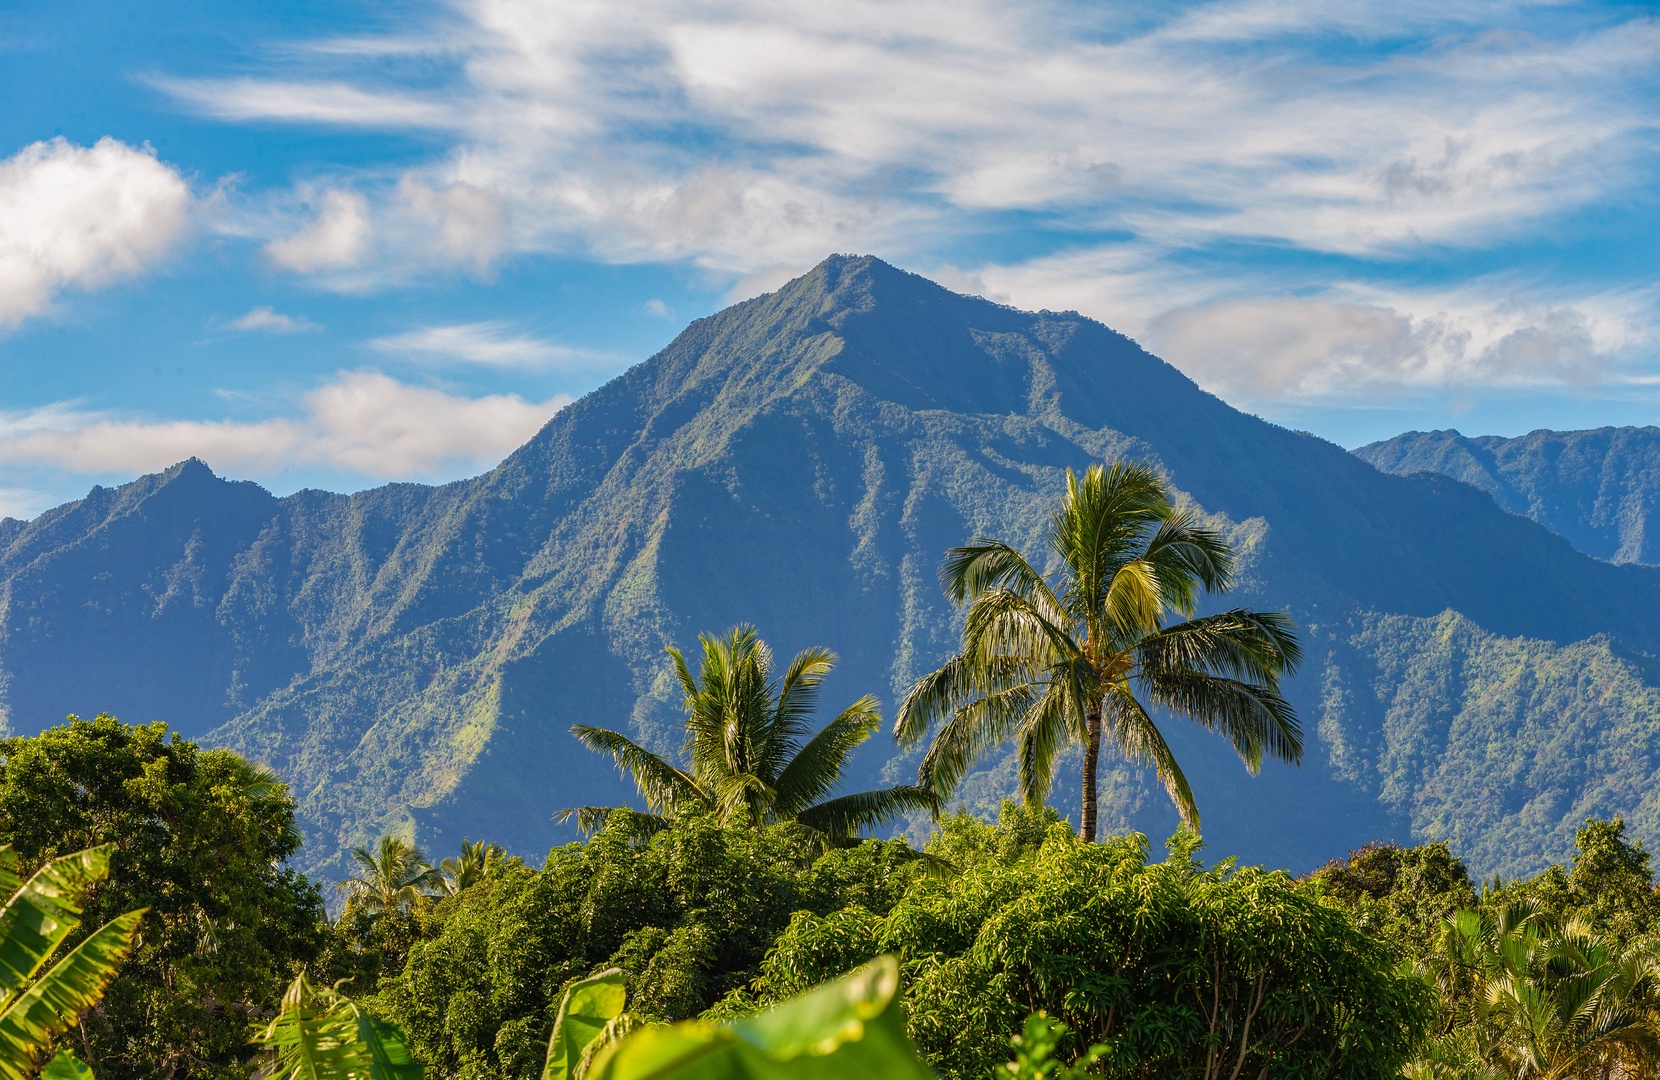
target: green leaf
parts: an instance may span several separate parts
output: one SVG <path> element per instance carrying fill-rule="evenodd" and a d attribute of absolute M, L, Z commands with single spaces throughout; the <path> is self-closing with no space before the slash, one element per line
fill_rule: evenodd
<path fill-rule="evenodd" d="M 718 1028 L 695 1022 L 645 1028 L 599 1053 L 588 1073 L 590 1080 L 923 1080 L 935 1075 L 920 1059 L 909 1040 L 897 1000 L 898 964 L 890 955 L 770 1010 Z"/>
<path fill-rule="evenodd" d="M 276 1080 L 421 1080 L 425 1068 L 417 1063 L 401 1030 L 394 1024 L 366 1015 L 356 1003 L 331 989 L 314 989 L 302 972 L 284 995 L 279 1013 L 256 1041 L 273 1051 L 278 1068 L 268 1075 Z"/>
<path fill-rule="evenodd" d="M 97 1003 L 131 949 L 145 908 L 119 916 L 92 934 L 17 997 L 0 1014 L 0 1080 L 24 1080 L 32 1075 L 33 1067 L 55 1037 L 70 1027 L 79 1015 Z"/>
<path fill-rule="evenodd" d="M 81 900 L 89 887 L 107 877 L 113 845 L 106 845 L 77 852 L 48 862 L 14 893 L 0 913 L 0 991 L 4 991 L 3 1003 L 22 991 L 55 950 L 81 924 Z M 6 859 L 6 876 L 14 880 L 12 859 Z"/>
<path fill-rule="evenodd" d="M 607 1025 L 623 1012 L 626 994 L 621 968 L 612 968 L 572 985 L 565 994 L 555 1021 L 543 1073 L 543 1080 L 573 1080 L 584 1052 L 604 1031 Z"/>
<path fill-rule="evenodd" d="M 41 1080 L 95 1080 L 92 1070 L 67 1049 L 60 1049 L 43 1070 L 41 1074 Z"/>

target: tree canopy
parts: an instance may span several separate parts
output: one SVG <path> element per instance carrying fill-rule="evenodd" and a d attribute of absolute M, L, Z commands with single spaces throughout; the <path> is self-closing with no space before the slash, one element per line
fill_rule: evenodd
<path fill-rule="evenodd" d="M 316 956 L 324 932 L 323 907 L 317 886 L 282 864 L 300 845 L 289 791 L 272 774 L 227 751 L 202 751 L 158 722 L 134 727 L 103 714 L 92 720 L 73 719 L 38 736 L 0 741 L 0 843 L 11 843 L 24 870 L 77 850 L 112 844 L 109 879 L 88 899 L 84 927 L 96 927 L 132 909 L 148 908 L 141 938 L 96 1009 L 83 1020 L 77 1046 L 101 1080 L 166 1076 L 245 1080 L 253 1053 L 246 1040 L 250 1017 L 276 1001 L 298 967 Z"/>

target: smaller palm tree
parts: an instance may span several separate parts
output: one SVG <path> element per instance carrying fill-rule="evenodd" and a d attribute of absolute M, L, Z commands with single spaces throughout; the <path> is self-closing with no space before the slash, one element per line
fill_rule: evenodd
<path fill-rule="evenodd" d="M 909 785 L 834 797 L 850 753 L 878 729 L 881 721 L 875 697 L 861 697 L 813 735 L 810 725 L 822 684 L 837 659 L 828 649 L 812 648 L 797 654 L 781 677 L 776 676 L 773 655 L 751 626 L 738 626 L 721 639 L 704 633 L 699 675 L 694 677 L 681 651 L 668 648 L 685 697 L 684 765 L 675 764 L 609 729 L 577 725 L 570 730 L 592 749 L 611 755 L 623 771 L 632 776 L 651 813 L 642 817 L 646 827 L 660 827 L 677 814 L 708 812 L 727 824 L 761 825 L 789 820 L 831 840 L 846 841 L 899 815 L 920 809 L 937 814 L 941 800 L 933 790 Z M 564 811 L 586 831 L 597 827 L 612 811 L 606 807 Z"/>
<path fill-rule="evenodd" d="M 425 899 L 441 879 L 438 871 L 431 867 L 420 850 L 398 837 L 382 836 L 374 850 L 360 844 L 349 852 L 359 868 L 359 875 L 339 883 L 337 887 L 348 895 L 348 904 L 377 915 L 388 911 L 405 910 Z"/>
<path fill-rule="evenodd" d="M 505 851 L 496 844 L 463 839 L 460 857 L 444 858 L 439 867 L 435 887 L 440 895 L 453 896 L 485 880 L 500 860 L 505 857 Z"/>

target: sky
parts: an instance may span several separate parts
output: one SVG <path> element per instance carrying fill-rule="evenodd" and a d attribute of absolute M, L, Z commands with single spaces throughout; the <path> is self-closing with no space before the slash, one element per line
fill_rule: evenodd
<path fill-rule="evenodd" d="M 445 481 L 488 469 L 563 406 L 666 345 L 688 321 L 777 286 L 834 252 L 869 253 L 958 289 L 1029 309 L 1077 310 L 1128 334 L 1237 407 L 1351 447 L 1415 428 L 1491 434 L 1660 422 L 1660 24 L 1652 5 L 1353 2 L 1068 3 L 1033 0 L 706 0 L 405 2 L 13 0 L 0 8 L 0 511 L 21 517 L 190 456 L 284 494 L 305 486 L 351 491 L 393 480 Z"/>

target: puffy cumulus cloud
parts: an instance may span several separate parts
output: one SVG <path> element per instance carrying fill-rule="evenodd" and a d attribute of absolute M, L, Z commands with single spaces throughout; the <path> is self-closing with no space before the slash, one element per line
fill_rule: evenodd
<path fill-rule="evenodd" d="M 373 339 L 368 344 L 376 350 L 418 363 L 435 365 L 458 364 L 500 368 L 521 368 L 614 366 L 620 359 L 607 354 L 572 348 L 515 331 L 513 325 L 500 320 L 431 326 Z"/>
<path fill-rule="evenodd" d="M 368 200 L 358 192 L 330 187 L 321 193 L 316 217 L 311 223 L 292 235 L 271 242 L 265 247 L 266 254 L 276 265 L 302 273 L 351 267 L 360 262 L 368 253 L 372 234 Z"/>
<path fill-rule="evenodd" d="M 93 288 L 137 274 L 163 256 L 187 230 L 192 199 L 188 184 L 149 148 L 135 148 L 107 136 L 90 147 L 80 147 L 60 138 L 32 144 L 0 163 L 0 327 L 14 326 L 47 307 L 58 292 L 68 287 Z"/>
<path fill-rule="evenodd" d="M 433 127 L 454 139 L 449 154 L 385 187 L 385 200 L 423 209 L 440 227 L 407 237 L 468 263 L 508 250 L 581 248 L 609 259 L 689 259 L 735 276 L 814 262 L 829 250 L 926 250 L 941 237 L 995 226 L 1000 214 L 1043 213 L 1074 229 L 1122 230 L 1164 248 L 1257 238 L 1319 251 L 1377 255 L 1431 243 L 1480 245 L 1642 179 L 1639 163 L 1660 110 L 1654 75 L 1660 23 L 1542 13 L 1533 6 L 1449 3 L 1331 5 L 1235 0 L 1153 9 L 1138 5 L 1057 5 L 1045 0 L 856 0 L 830 5 L 805 0 L 607 3 L 602 0 L 476 0 L 445 11 L 442 41 L 459 74 L 438 105 L 430 88 L 388 83 L 381 58 L 409 41 L 355 38 L 289 54 L 295 67 L 270 78 L 164 83 L 187 105 L 224 118 L 383 128 Z M 341 80 L 339 64 L 362 59 L 362 77 Z"/>
<path fill-rule="evenodd" d="M 348 372 L 303 396 L 299 415 L 250 422 L 182 420 L 158 421 L 124 419 L 63 404 L 0 416 L 0 464 L 51 467 L 75 472 L 132 474 L 157 470 L 194 455 L 218 468 L 256 477 L 272 477 L 294 467 L 319 466 L 381 480 L 444 478 L 493 464 L 525 441 L 571 399 L 563 394 L 538 403 L 512 394 L 466 397 L 429 387 L 408 384 L 374 371 Z"/>
<path fill-rule="evenodd" d="M 264 305 L 253 308 L 243 315 L 223 324 L 230 329 L 246 332 L 259 332 L 283 334 L 313 332 L 323 329 L 320 325 L 302 316 L 292 316 L 277 312 L 271 306 Z"/>

